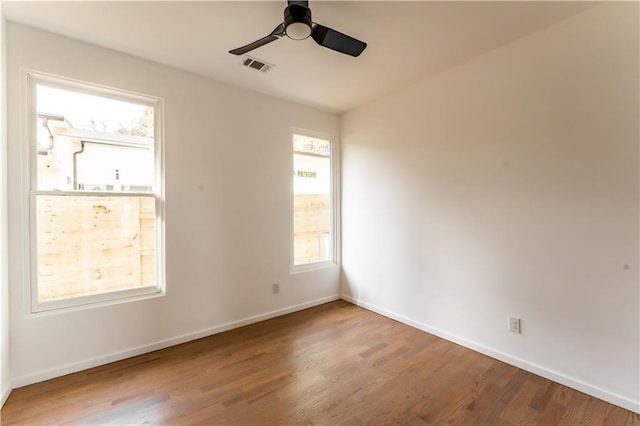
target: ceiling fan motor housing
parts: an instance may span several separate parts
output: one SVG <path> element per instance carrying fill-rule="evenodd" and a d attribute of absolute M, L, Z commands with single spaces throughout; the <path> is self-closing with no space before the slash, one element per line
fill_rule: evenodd
<path fill-rule="evenodd" d="M 300 40 L 305 39 L 311 35 L 312 29 L 312 25 L 311 10 L 307 7 L 295 4 L 292 4 L 284 10 L 284 22 L 286 35 L 291 39 Z"/>

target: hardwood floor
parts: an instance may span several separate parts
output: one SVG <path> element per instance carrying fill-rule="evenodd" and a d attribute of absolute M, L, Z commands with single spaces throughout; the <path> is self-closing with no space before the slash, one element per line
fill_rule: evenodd
<path fill-rule="evenodd" d="M 361 424 L 529 424 L 552 425 L 558 424 L 639 425 L 640 416 L 636 414 L 342 301 L 338 301 L 181 345 L 14 390 L 0 414 L 2 425 L 27 424 Z"/>

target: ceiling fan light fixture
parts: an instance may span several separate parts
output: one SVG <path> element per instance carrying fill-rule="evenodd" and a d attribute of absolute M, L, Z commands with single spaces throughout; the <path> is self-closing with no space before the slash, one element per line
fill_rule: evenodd
<path fill-rule="evenodd" d="M 303 40 L 307 38 L 311 35 L 312 30 L 310 26 L 303 22 L 293 22 L 287 26 L 285 31 L 287 36 L 292 39 L 297 40 Z"/>
<path fill-rule="evenodd" d="M 309 37 L 312 32 L 312 26 L 311 11 L 309 8 L 293 2 L 284 10 L 284 18 L 285 34 L 290 38 L 296 40 L 303 40 Z"/>

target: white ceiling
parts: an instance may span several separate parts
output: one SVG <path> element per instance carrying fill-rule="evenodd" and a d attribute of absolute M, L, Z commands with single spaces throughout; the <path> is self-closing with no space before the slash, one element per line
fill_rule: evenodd
<path fill-rule="evenodd" d="M 593 6 L 593 2 L 466 2 L 332 1 L 310 0 L 314 21 L 367 42 L 368 47 L 359 58 L 353 58 L 316 45 L 312 39 L 293 41 L 285 37 L 251 52 L 253 56 L 277 66 L 265 74 L 242 66 L 240 57 L 229 54 L 227 50 L 247 44 L 268 34 L 283 20 L 284 0 L 251 2 L 245 1 L 181 1 L 37 2 L 3 1 L 2 12 L 7 19 L 155 61 L 225 82 L 337 112 L 343 112 L 419 79 L 439 72 Z"/>

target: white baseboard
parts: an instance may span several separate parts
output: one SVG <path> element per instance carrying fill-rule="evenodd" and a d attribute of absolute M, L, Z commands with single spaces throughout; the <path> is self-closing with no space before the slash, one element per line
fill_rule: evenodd
<path fill-rule="evenodd" d="M 99 357 L 86 360 L 15 378 L 12 381 L 13 388 L 16 388 L 62 376 L 117 361 L 136 356 L 212 335 L 269 319 L 298 311 L 329 302 L 339 300 L 341 296 L 334 295 L 254 316 L 191 333 L 186 334 L 172 338 Z M 11 388 L 7 392 L 5 399 L 10 394 Z"/>
<path fill-rule="evenodd" d="M 635 401 L 626 397 L 610 392 L 598 387 L 567 376 L 563 374 L 507 354 L 462 337 L 457 336 L 439 329 L 365 302 L 361 301 L 349 296 L 341 295 L 342 299 L 353 304 L 426 332 L 442 338 L 522 369 L 592 396 L 636 413 L 640 414 L 640 401 Z"/>
<path fill-rule="evenodd" d="M 2 407 L 10 395 L 13 388 L 12 386 L 8 385 L 9 386 L 5 386 L 1 391 L 0 396 L 0 408 Z"/>

